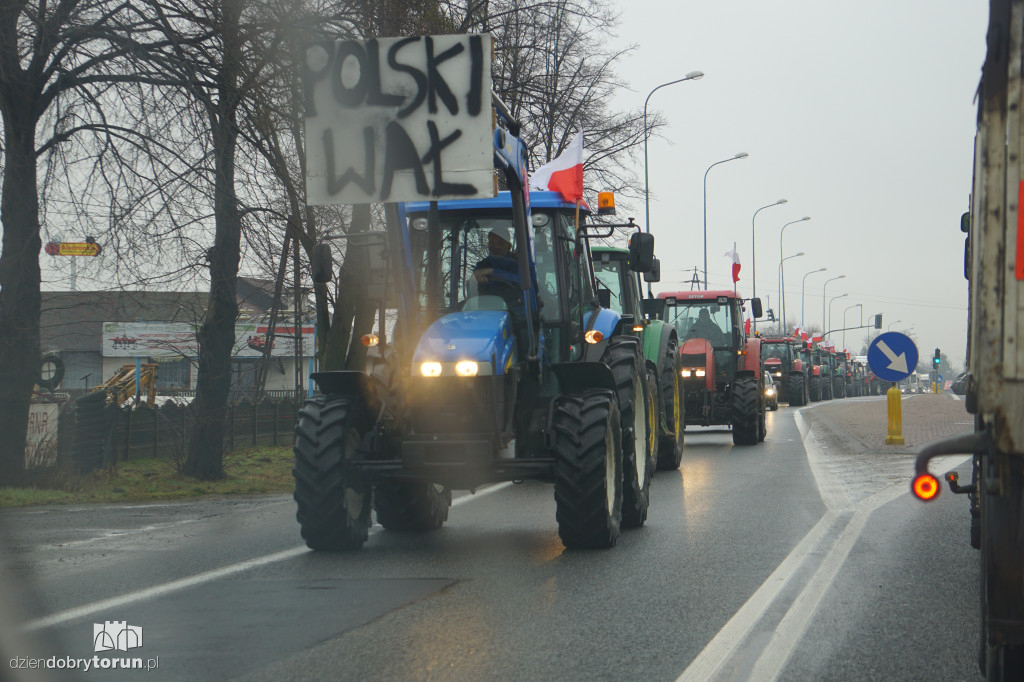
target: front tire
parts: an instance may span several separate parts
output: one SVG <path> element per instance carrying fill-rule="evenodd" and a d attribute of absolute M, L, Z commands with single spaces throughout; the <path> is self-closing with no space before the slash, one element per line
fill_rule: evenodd
<path fill-rule="evenodd" d="M 622 429 L 622 447 L 624 476 L 622 510 L 622 526 L 628 528 L 643 526 L 647 518 L 650 485 L 655 466 L 653 454 L 650 411 L 654 407 L 648 404 L 647 396 L 645 364 L 638 338 L 622 336 L 611 338 L 601 361 L 608 366 L 614 376 Z"/>
<path fill-rule="evenodd" d="M 556 437 L 554 490 L 559 537 L 566 548 L 607 548 L 615 545 L 619 535 L 622 515 L 622 468 L 621 427 L 616 399 L 612 392 L 604 389 L 589 389 L 577 395 L 562 396 L 556 403 L 553 420 Z"/>
<path fill-rule="evenodd" d="M 295 483 L 294 498 L 298 507 L 297 516 L 302 536 L 311 550 L 334 551 L 360 549 L 367 538 L 371 520 L 370 516 L 372 492 L 371 486 L 360 478 L 353 467 L 365 427 L 363 423 L 361 406 L 350 399 L 319 395 L 307 400 L 300 412 L 296 430 L 294 475 Z"/>
<path fill-rule="evenodd" d="M 758 442 L 760 433 L 760 412 L 758 407 L 757 383 L 755 377 L 744 376 L 734 379 L 732 390 L 732 425 L 733 441 L 735 445 L 754 445 Z"/>
<path fill-rule="evenodd" d="M 674 433 L 662 436 L 659 443 L 657 465 L 657 470 L 677 470 L 680 466 L 684 448 L 684 425 L 682 403 L 680 392 L 680 374 L 677 360 L 678 356 L 676 348 L 670 345 L 670 355 L 664 359 L 660 375 L 660 402 L 664 418 Z"/>

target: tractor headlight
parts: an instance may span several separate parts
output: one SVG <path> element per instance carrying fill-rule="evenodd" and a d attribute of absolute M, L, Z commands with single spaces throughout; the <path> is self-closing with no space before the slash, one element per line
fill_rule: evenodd
<path fill-rule="evenodd" d="M 429 361 L 431 362 L 423 362 L 420 367 L 420 372 L 423 377 L 437 377 L 441 375 L 442 371 L 442 364 L 438 362 Z"/>
<path fill-rule="evenodd" d="M 684 378 L 688 378 L 692 376 L 692 371 L 688 369 L 685 369 L 681 370 L 681 376 Z"/>
<path fill-rule="evenodd" d="M 782 376 L 782 372 L 780 371 L 778 371 L 774 373 L 775 378 L 776 377 L 780 377 Z"/>
<path fill-rule="evenodd" d="M 765 391 L 765 395 L 768 396 L 772 396 L 775 394 L 775 390 L 772 388 L 767 388 Z"/>
<path fill-rule="evenodd" d="M 456 363 L 455 370 L 457 376 L 466 377 L 472 377 L 477 375 L 479 370 L 479 366 L 477 362 L 473 361 L 460 361 Z"/>
<path fill-rule="evenodd" d="M 698 377 L 705 377 L 707 372 L 703 369 L 697 369 L 694 374 Z"/>

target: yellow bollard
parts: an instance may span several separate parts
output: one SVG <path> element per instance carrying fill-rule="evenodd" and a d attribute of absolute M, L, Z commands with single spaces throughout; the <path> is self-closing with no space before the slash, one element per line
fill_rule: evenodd
<path fill-rule="evenodd" d="M 888 434 L 886 438 L 886 444 L 904 444 L 904 439 L 902 433 L 901 396 L 900 391 L 895 385 L 887 391 L 888 421 Z"/>

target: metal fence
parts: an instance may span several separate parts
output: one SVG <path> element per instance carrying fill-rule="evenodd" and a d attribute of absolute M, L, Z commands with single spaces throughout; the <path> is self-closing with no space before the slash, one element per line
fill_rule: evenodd
<path fill-rule="evenodd" d="M 111 466 L 117 462 L 150 457 L 163 457 L 183 461 L 195 428 L 195 419 L 189 406 L 183 402 L 168 402 L 155 407 L 144 404 L 120 408 L 105 404 L 102 393 L 91 393 L 70 402 L 69 409 L 61 410 L 59 426 L 58 459 L 69 462 L 80 472 Z M 224 425 L 224 447 L 229 450 L 241 447 L 287 445 L 293 442 L 296 419 L 305 395 L 288 390 L 283 398 L 254 401 L 242 400 L 228 405 Z"/>

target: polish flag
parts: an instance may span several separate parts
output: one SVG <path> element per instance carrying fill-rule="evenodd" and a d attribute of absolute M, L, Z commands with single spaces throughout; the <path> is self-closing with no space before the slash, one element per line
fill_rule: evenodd
<path fill-rule="evenodd" d="M 738 282 L 739 278 L 739 273 L 741 266 L 739 256 L 736 250 L 736 241 L 734 243 L 733 249 L 729 252 L 727 252 L 723 255 L 730 257 L 732 260 L 732 277 L 734 284 Z"/>
<path fill-rule="evenodd" d="M 583 191 L 583 132 L 579 131 L 573 138 L 566 149 L 559 156 L 538 168 L 530 178 L 530 188 L 536 190 L 546 190 L 560 192 L 565 201 L 574 202 L 582 201 Z"/>
<path fill-rule="evenodd" d="M 748 317 L 745 321 L 744 326 L 744 333 L 749 336 L 751 329 L 751 318 Z"/>
<path fill-rule="evenodd" d="M 794 330 L 794 331 L 792 336 L 795 338 L 799 338 L 801 335 L 801 329 L 797 326 Z"/>

